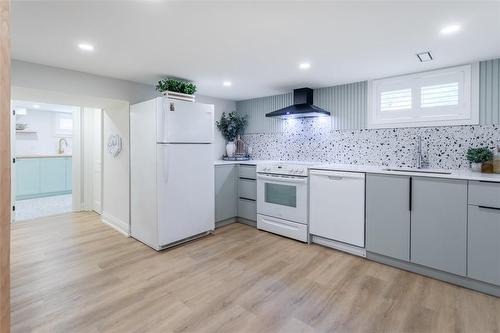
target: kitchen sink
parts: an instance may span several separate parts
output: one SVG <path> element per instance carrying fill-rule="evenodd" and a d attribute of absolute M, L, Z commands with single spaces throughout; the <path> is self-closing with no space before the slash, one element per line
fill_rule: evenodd
<path fill-rule="evenodd" d="M 403 172 L 425 173 L 428 174 L 438 174 L 449 175 L 452 173 L 450 172 L 441 171 L 437 171 L 418 169 L 414 169 L 394 168 L 387 168 L 382 170 L 384 170 L 384 171 Z"/>

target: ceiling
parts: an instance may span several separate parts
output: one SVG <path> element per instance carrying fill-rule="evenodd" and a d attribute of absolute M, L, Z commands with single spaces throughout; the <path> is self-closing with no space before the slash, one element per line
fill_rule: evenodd
<path fill-rule="evenodd" d="M 245 2 L 239 1 L 163 1 L 159 0 L 139 1 L 13 1 L 12 8 L 12 57 L 16 59 L 155 85 L 158 79 L 169 76 L 193 80 L 198 86 L 199 94 L 236 100 L 272 95 L 305 86 L 316 88 L 465 63 L 476 60 L 500 57 L 500 2 L 496 1 L 343 1 L 322 2 L 304 1 Z M 415 54 L 428 49 L 433 53 L 434 61 L 420 64 Z M 463 30 L 446 36 L 439 33 L 442 28 L 451 24 L 460 24 Z M 83 52 L 76 47 L 81 41 L 95 45 L 95 52 Z M 299 70 L 300 62 L 309 62 L 312 66 L 307 70 Z M 222 82 L 231 80 L 232 86 L 224 87 Z"/>

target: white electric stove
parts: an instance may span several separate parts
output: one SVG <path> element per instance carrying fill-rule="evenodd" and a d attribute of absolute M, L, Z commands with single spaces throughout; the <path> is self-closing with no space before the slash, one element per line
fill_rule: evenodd
<path fill-rule="evenodd" d="M 276 162 L 278 163 L 260 164 L 257 167 L 257 228 L 304 242 L 308 242 L 308 164 L 288 162 Z"/>

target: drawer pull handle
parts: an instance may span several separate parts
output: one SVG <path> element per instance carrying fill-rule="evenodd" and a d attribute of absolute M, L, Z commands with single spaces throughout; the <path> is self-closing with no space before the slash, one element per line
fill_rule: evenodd
<path fill-rule="evenodd" d="M 477 206 L 480 208 L 485 209 L 496 210 L 500 210 L 500 208 L 493 207 L 483 206 Z"/>

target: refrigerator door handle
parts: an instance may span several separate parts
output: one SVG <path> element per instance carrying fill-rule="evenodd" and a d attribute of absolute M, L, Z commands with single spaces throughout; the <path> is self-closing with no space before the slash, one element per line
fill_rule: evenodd
<path fill-rule="evenodd" d="M 169 173 L 169 167 L 168 150 L 168 146 L 165 146 L 164 150 L 163 151 L 163 168 L 164 182 L 167 183 L 168 183 Z"/>

